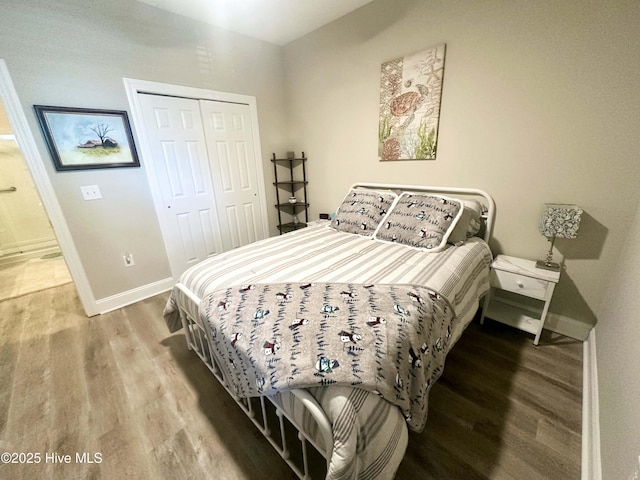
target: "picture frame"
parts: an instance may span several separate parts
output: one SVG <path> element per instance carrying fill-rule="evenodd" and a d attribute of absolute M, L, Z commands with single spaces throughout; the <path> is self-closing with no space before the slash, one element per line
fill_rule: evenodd
<path fill-rule="evenodd" d="M 68 107 L 34 105 L 34 109 L 56 170 L 61 171 L 132 167 L 139 167 L 140 163 L 133 139 L 128 116 L 126 111 Z"/>

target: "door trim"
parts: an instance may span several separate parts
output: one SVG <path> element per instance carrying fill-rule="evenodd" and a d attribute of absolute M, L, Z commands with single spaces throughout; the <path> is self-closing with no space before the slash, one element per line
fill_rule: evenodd
<path fill-rule="evenodd" d="M 163 202 L 158 179 L 153 163 L 146 160 L 151 157 L 151 151 L 144 124 L 141 106 L 137 95 L 141 93 L 182 97 L 197 100 L 208 100 L 249 105 L 252 133 L 253 131 L 253 146 L 256 159 L 257 175 L 261 209 L 261 223 L 258 227 L 262 230 L 263 238 L 267 238 L 269 234 L 267 214 L 267 205 L 265 188 L 263 163 L 261 150 L 256 98 L 254 96 L 209 90 L 192 87 L 182 86 L 127 78 L 123 78 L 124 85 L 131 110 L 131 118 L 134 128 L 142 164 L 146 171 L 158 219 L 165 244 L 165 248 L 168 252 L 167 239 L 169 235 L 168 228 L 164 216 L 165 207 Z"/>
<path fill-rule="evenodd" d="M 56 196 L 26 117 L 21 105 L 5 61 L 0 58 L 0 97 L 3 101 L 9 121 L 13 130 L 18 144 L 24 155 L 25 160 L 50 221 L 86 314 L 92 316 L 100 313 L 97 306 L 88 280 Z"/>

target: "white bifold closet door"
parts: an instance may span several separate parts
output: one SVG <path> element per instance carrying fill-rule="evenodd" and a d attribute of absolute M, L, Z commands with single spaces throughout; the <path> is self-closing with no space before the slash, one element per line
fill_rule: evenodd
<path fill-rule="evenodd" d="M 259 200 L 258 177 L 253 142 L 249 109 L 248 105 L 204 100 L 200 100 L 200 104 L 215 195 L 221 227 L 222 244 L 225 250 L 254 242 L 261 238 L 260 229 L 262 222 Z"/>
<path fill-rule="evenodd" d="M 262 219 L 256 164 L 250 118 L 249 105 L 147 94 L 139 94 L 151 157 L 156 178 L 159 185 L 164 205 L 161 220 L 164 224 L 163 233 L 174 279 L 190 266 L 212 255 L 262 239 L 261 229 Z"/>

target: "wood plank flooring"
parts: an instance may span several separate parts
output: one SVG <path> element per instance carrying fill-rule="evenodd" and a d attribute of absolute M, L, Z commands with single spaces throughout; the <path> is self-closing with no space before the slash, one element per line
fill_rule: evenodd
<path fill-rule="evenodd" d="M 186 350 L 183 333 L 168 334 L 161 317 L 167 293 L 98 317 L 86 319 L 72 284 L 0 302 L 0 452 L 33 452 L 42 456 L 39 464 L 0 464 L 0 479 L 125 479 L 296 479 L 291 471 L 230 398 L 193 352 Z M 540 347 L 534 347 L 528 335 L 488 321 L 485 326 L 471 325 L 448 357 L 444 374 L 431 391 L 428 423 L 423 433 L 410 435 L 408 451 L 397 473 L 397 479 L 578 479 L 580 475 L 582 343 L 558 336 L 543 335 Z M 46 454 L 71 455 L 70 464 L 47 462 Z M 91 459 L 95 462 L 77 462 L 76 453 Z"/>

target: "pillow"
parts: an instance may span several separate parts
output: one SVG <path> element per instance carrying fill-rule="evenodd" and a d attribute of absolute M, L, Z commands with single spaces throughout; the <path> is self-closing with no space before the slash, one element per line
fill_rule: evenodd
<path fill-rule="evenodd" d="M 483 205 L 476 200 L 462 200 L 463 206 L 463 212 L 460 218 L 449 237 L 448 242 L 453 244 L 457 244 L 465 241 L 479 232 L 482 225 L 481 217 L 483 210 Z"/>
<path fill-rule="evenodd" d="M 405 193 L 401 194 L 374 234 L 375 239 L 389 242 L 393 242 L 432 251 L 438 251 L 444 248 L 450 235 L 463 212 L 463 206 L 461 200 L 435 195 Z"/>
<path fill-rule="evenodd" d="M 390 191 L 379 191 L 360 189 L 355 189 L 350 191 L 344 199 L 331 223 L 331 227 L 342 232 L 359 234 L 365 236 L 372 236 L 380 223 L 396 198 L 396 194 Z"/>
<path fill-rule="evenodd" d="M 479 233 L 483 225 L 483 221 L 482 217 L 487 211 L 487 207 L 480 202 L 476 200 L 467 200 L 463 202 L 466 208 L 469 208 L 473 213 L 471 216 L 470 221 L 467 232 L 467 237 L 472 237 Z"/>

